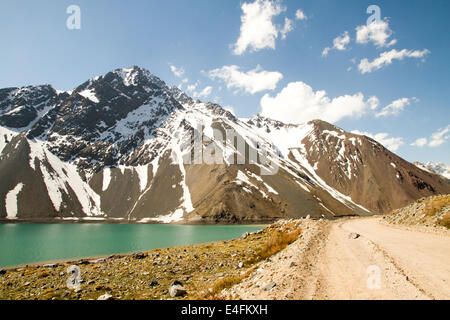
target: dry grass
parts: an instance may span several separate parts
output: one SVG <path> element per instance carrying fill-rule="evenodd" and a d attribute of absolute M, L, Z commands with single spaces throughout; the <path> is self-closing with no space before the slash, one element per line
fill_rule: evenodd
<path fill-rule="evenodd" d="M 448 196 L 440 196 L 428 202 L 425 207 L 423 211 L 424 214 L 428 216 L 433 216 L 437 213 L 442 211 L 445 207 L 450 205 L 450 197 Z"/>
<path fill-rule="evenodd" d="M 440 226 L 441 225 L 447 228 L 448 229 L 450 229 L 450 212 L 445 214 L 440 222 Z"/>
<path fill-rule="evenodd" d="M 224 289 L 228 289 L 239 283 L 250 275 L 254 270 L 254 266 L 244 273 L 239 275 L 232 276 L 221 279 L 215 282 L 212 288 L 198 296 L 197 299 L 202 300 L 220 300 L 221 298 L 220 294 Z"/>
<path fill-rule="evenodd" d="M 241 282 L 251 274 L 256 267 L 255 264 L 276 254 L 297 240 L 302 231 L 299 227 L 295 230 L 288 232 L 276 230 L 269 235 L 267 240 L 259 250 L 257 250 L 256 255 L 252 257 L 245 262 L 245 266 L 253 266 L 244 273 L 220 279 L 214 283 L 214 285 L 206 292 L 201 293 L 197 299 L 214 300 L 221 299 L 220 294 L 224 289 L 228 289 Z"/>
<path fill-rule="evenodd" d="M 266 244 L 263 247 L 258 253 L 259 259 L 263 260 L 277 253 L 282 250 L 295 241 L 296 241 L 301 233 L 301 228 L 288 233 L 277 230 L 268 240 Z"/>
<path fill-rule="evenodd" d="M 438 195 L 417 200 L 416 202 L 406 207 L 396 210 L 386 217 L 386 220 L 392 223 L 411 225 L 442 226 L 450 230 L 450 195 Z"/>

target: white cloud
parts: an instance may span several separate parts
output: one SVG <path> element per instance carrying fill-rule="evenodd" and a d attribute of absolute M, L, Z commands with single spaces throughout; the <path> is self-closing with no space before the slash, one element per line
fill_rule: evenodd
<path fill-rule="evenodd" d="M 368 132 L 361 132 L 357 130 L 353 130 L 352 133 L 360 135 L 364 135 L 373 139 L 381 144 L 391 151 L 394 152 L 398 150 L 398 148 L 404 144 L 403 138 L 399 137 L 389 137 L 389 133 L 384 133 L 372 134 Z"/>
<path fill-rule="evenodd" d="M 251 94 L 266 90 L 272 90 L 276 88 L 277 84 L 284 76 L 278 72 L 271 72 L 263 70 L 259 65 L 253 70 L 246 72 L 240 71 L 238 66 L 234 65 L 231 65 L 209 71 L 208 74 L 211 79 L 215 79 L 217 78 L 223 80 L 226 84 L 228 89 L 233 88 L 244 91 Z"/>
<path fill-rule="evenodd" d="M 189 80 L 188 78 L 184 78 L 182 81 L 182 83 L 186 83 L 190 81 Z"/>
<path fill-rule="evenodd" d="M 420 138 L 418 139 L 413 143 L 410 145 L 413 146 L 422 147 L 426 145 L 428 142 L 427 138 Z"/>
<path fill-rule="evenodd" d="M 300 9 L 299 8 L 296 12 L 296 19 L 299 20 L 307 20 L 308 18 L 304 12 Z"/>
<path fill-rule="evenodd" d="M 367 101 L 369 105 L 371 110 L 376 110 L 378 107 L 380 103 L 379 99 L 375 96 L 371 96 L 373 97 L 370 97 Z"/>
<path fill-rule="evenodd" d="M 350 41 L 350 37 L 348 32 L 346 30 L 342 35 L 335 38 L 333 42 L 333 48 L 337 49 L 338 50 L 345 50 Z"/>
<path fill-rule="evenodd" d="M 450 126 L 449 124 L 446 128 L 438 130 L 438 131 L 431 135 L 430 141 L 428 145 L 431 147 L 437 147 L 443 144 L 444 142 L 450 138 L 450 133 L 449 135 L 450 130 Z"/>
<path fill-rule="evenodd" d="M 184 75 L 185 71 L 182 67 L 178 68 L 176 66 L 172 65 L 170 65 L 170 69 L 175 76 L 180 78 Z"/>
<path fill-rule="evenodd" d="M 426 146 L 426 145 L 430 147 L 437 147 L 443 144 L 449 139 L 450 139 L 450 125 L 448 125 L 448 126 L 433 133 L 429 139 L 425 138 L 420 138 L 411 144 L 411 146 L 422 147 Z"/>
<path fill-rule="evenodd" d="M 346 50 L 347 46 L 350 42 L 350 37 L 348 31 L 345 31 L 344 33 L 337 37 L 333 40 L 333 47 L 327 47 L 323 50 L 322 55 L 323 56 L 327 56 L 330 50 L 335 49 L 341 51 Z"/>
<path fill-rule="evenodd" d="M 194 91 L 193 96 L 195 98 L 204 98 L 209 97 L 212 91 L 212 87 L 210 86 L 208 86 L 199 92 Z"/>
<path fill-rule="evenodd" d="M 415 101 L 418 99 L 414 98 L 410 98 L 412 99 L 406 98 L 401 98 L 394 101 L 390 104 L 383 108 L 380 112 L 376 114 L 376 117 L 379 117 L 393 115 L 397 115 L 402 111 L 404 110 L 405 106 L 407 106 L 411 104 L 411 100 Z"/>
<path fill-rule="evenodd" d="M 194 84 L 188 85 L 186 91 L 189 92 L 194 92 L 198 86 L 199 85 L 199 81 L 198 81 Z"/>
<path fill-rule="evenodd" d="M 243 14 L 241 17 L 241 22 L 240 35 L 237 41 L 234 45 L 233 52 L 236 55 L 242 55 L 248 48 L 252 51 L 256 51 L 267 48 L 275 49 L 275 41 L 278 37 L 280 32 L 283 30 L 282 37 L 284 39 L 286 35 L 292 28 L 289 31 L 289 23 L 280 29 L 272 22 L 273 18 L 279 15 L 287 9 L 280 5 L 280 1 L 275 2 L 267 0 L 257 0 L 252 3 L 243 3 L 241 7 Z"/>
<path fill-rule="evenodd" d="M 293 27 L 292 20 L 285 18 L 285 24 L 282 30 L 280 30 L 281 37 L 282 39 L 286 39 L 288 33 L 293 30 Z"/>
<path fill-rule="evenodd" d="M 366 44 L 370 42 L 374 43 L 378 47 L 389 47 L 398 42 L 395 38 L 388 42 L 388 39 L 392 36 L 392 31 L 389 27 L 388 22 L 382 21 L 376 22 L 376 21 L 366 25 L 361 25 L 356 28 L 356 42 L 362 44 Z"/>
<path fill-rule="evenodd" d="M 264 95 L 261 101 L 261 115 L 287 123 L 300 123 L 309 121 L 315 119 L 321 119 L 332 123 L 336 122 L 345 117 L 360 117 L 370 106 L 369 101 L 365 101 L 362 93 L 341 96 L 331 99 L 327 96 L 325 91 L 315 91 L 308 85 L 302 82 L 291 82 L 274 97 L 272 97 L 268 94 Z"/>
<path fill-rule="evenodd" d="M 362 74 L 369 73 L 375 70 L 381 69 L 381 68 L 392 64 L 393 60 L 402 60 L 406 57 L 413 58 L 422 58 L 431 52 L 427 49 L 420 51 L 418 50 L 412 51 L 405 49 L 398 51 L 394 48 L 393 50 L 384 52 L 380 54 L 380 56 L 371 62 L 366 58 L 360 61 L 358 68 Z"/>
<path fill-rule="evenodd" d="M 326 47 L 322 52 L 322 56 L 324 56 L 324 57 L 328 55 L 328 54 L 331 49 L 330 47 Z"/>

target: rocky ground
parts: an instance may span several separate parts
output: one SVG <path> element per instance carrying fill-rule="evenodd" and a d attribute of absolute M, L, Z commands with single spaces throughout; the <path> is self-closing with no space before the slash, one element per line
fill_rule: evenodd
<path fill-rule="evenodd" d="M 409 226 L 421 226 L 440 229 L 450 229 L 450 195 L 439 195 L 426 198 L 423 198 L 403 208 L 393 211 L 391 214 L 384 217 L 385 222 L 393 224 Z"/>
<path fill-rule="evenodd" d="M 231 286 L 245 278 L 261 261 L 281 250 L 291 242 L 296 240 L 307 220 L 292 220 L 278 222 L 252 234 L 244 234 L 241 238 L 229 241 L 223 241 L 193 246 L 167 248 L 129 255 L 111 256 L 103 259 L 70 261 L 62 263 L 21 267 L 0 271 L 0 300 L 11 299 L 43 299 L 47 300 L 72 299 L 177 299 L 215 299 L 218 293 L 224 289 Z M 76 289 L 68 289 L 67 280 L 71 275 L 67 269 L 75 264 L 80 269 L 81 285 Z"/>
<path fill-rule="evenodd" d="M 393 224 L 380 217 L 366 218 L 344 218 L 332 221 L 307 219 L 280 221 L 258 232 L 244 235 L 238 239 L 201 245 L 161 249 L 132 255 L 114 256 L 98 260 L 82 260 L 52 265 L 31 266 L 0 271 L 0 299 L 156 299 L 284 299 L 288 300 L 323 299 L 450 299 L 450 254 L 448 249 L 450 241 L 450 231 L 444 227 L 422 230 L 422 226 Z M 80 268 L 82 281 L 78 289 L 67 288 L 68 269 L 72 264 Z"/>

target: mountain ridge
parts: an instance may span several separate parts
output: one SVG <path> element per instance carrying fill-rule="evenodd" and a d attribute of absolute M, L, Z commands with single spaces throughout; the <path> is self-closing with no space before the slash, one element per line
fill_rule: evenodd
<path fill-rule="evenodd" d="M 0 197 L 5 205 L 0 208 L 0 218 L 9 221 L 21 220 L 58 219 L 62 221 L 96 220 L 140 222 L 237 223 L 309 216 L 331 218 L 344 215 L 366 215 L 374 213 L 386 213 L 421 197 L 450 191 L 449 183 L 438 176 L 420 169 L 397 156 L 372 139 L 350 133 L 324 121 L 314 120 L 304 124 L 287 124 L 257 115 L 243 121 L 216 104 L 192 99 L 176 87 L 170 87 L 148 71 L 135 66 L 130 68 L 117 69 L 84 82 L 70 93 L 58 93 L 52 86 L 38 86 L 35 93 L 31 87 L 0 89 L 0 102 Z M 201 157 L 211 156 L 213 163 L 196 162 L 195 135 L 202 137 L 199 146 Z M 268 163 L 252 162 L 250 154 L 256 154 L 259 161 L 263 150 Z M 261 174 L 274 168 L 279 169 L 272 175 Z M 226 138 L 230 130 L 234 135 L 230 141 Z"/>

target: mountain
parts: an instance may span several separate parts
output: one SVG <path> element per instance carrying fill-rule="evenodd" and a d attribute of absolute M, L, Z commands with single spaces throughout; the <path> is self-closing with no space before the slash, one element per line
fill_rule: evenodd
<path fill-rule="evenodd" d="M 397 156 L 370 138 L 349 133 L 328 123 L 318 120 L 298 125 L 291 125 L 258 116 L 248 119 L 238 119 L 218 105 L 193 99 L 175 87 L 170 87 L 148 71 L 137 67 L 113 71 L 85 82 L 70 92 L 59 92 L 49 86 L 0 89 L 0 202 L 0 219 L 42 221 L 52 220 L 63 221 L 96 220 L 149 222 L 232 223 L 271 221 L 278 218 L 321 217 L 330 218 L 347 215 L 365 215 L 389 212 L 421 197 L 450 192 L 450 182 L 435 174 L 422 170 Z"/>
<path fill-rule="evenodd" d="M 428 162 L 425 164 L 418 162 L 416 162 L 412 163 L 421 169 L 429 172 L 438 174 L 448 179 L 450 179 L 450 166 L 443 163 L 438 163 Z"/>

